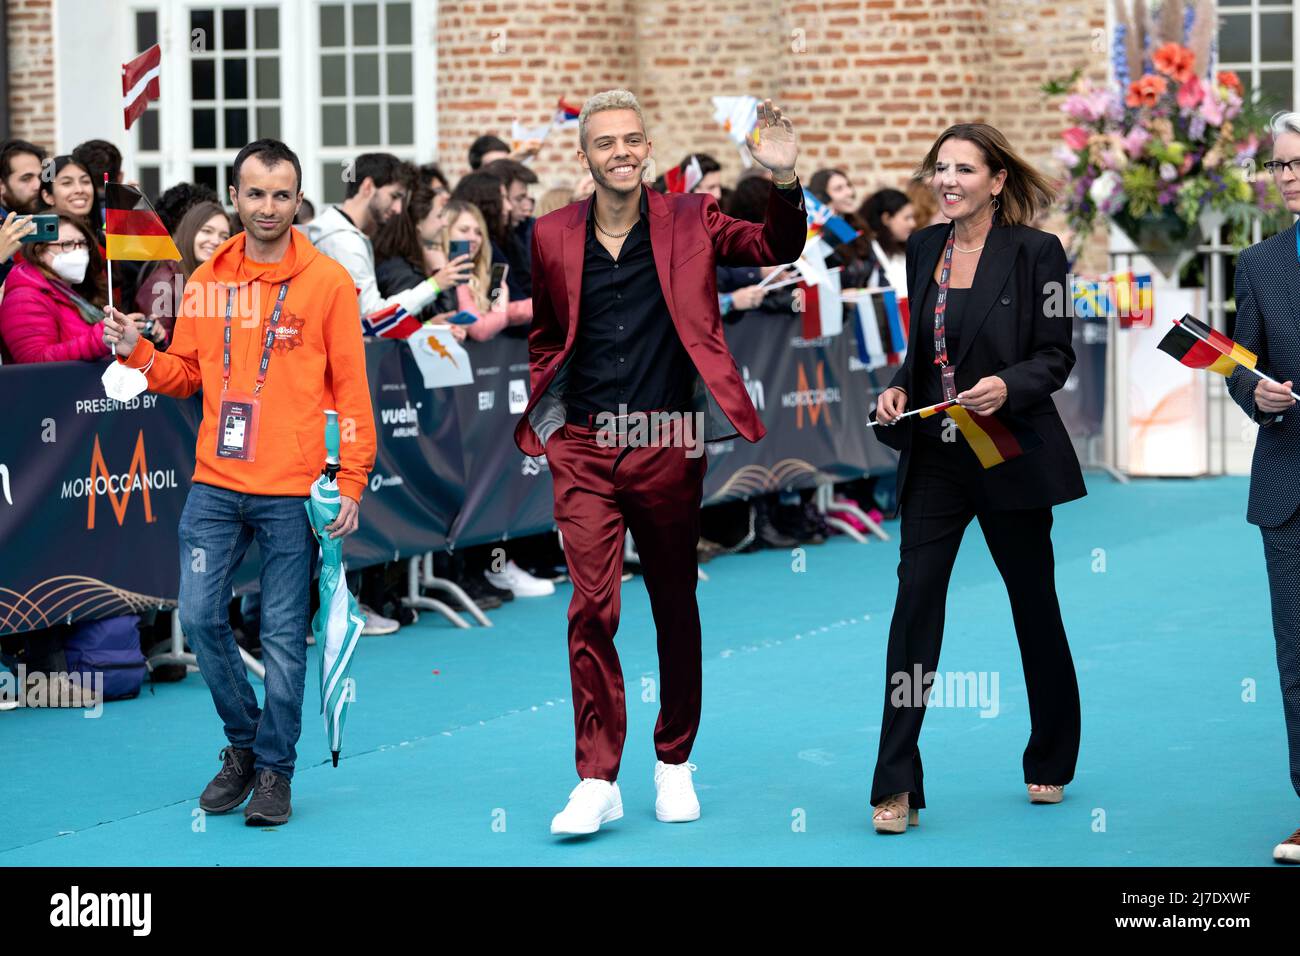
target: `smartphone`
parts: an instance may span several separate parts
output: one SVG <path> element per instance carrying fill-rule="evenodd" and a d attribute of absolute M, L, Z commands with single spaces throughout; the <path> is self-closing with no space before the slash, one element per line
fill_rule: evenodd
<path fill-rule="evenodd" d="M 449 249 L 448 253 L 449 259 L 454 259 L 460 256 L 469 255 L 470 251 L 470 240 L 451 240 L 449 243 Z"/>
<path fill-rule="evenodd" d="M 55 214 L 42 214 L 33 216 L 32 220 L 36 227 L 36 231 L 29 235 L 25 236 L 21 239 L 21 243 L 40 243 L 57 241 L 59 233 L 59 216 Z"/>
<path fill-rule="evenodd" d="M 489 289 L 494 290 L 500 288 L 506 277 L 509 267 L 507 263 L 498 263 L 493 264 L 491 272 Z"/>

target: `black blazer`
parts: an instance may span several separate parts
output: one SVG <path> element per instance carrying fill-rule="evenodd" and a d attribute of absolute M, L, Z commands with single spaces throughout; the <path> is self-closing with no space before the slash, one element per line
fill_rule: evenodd
<path fill-rule="evenodd" d="M 994 225 L 989 232 L 963 316 L 959 347 L 953 358 L 958 392 L 973 387 L 983 376 L 998 375 L 1006 384 L 1008 397 L 996 416 L 1025 423 L 1043 439 L 1043 445 L 981 473 L 986 499 L 997 511 L 1046 507 L 1083 497 L 1086 492 L 1077 456 L 1050 395 L 1062 387 L 1074 363 L 1067 257 L 1057 236 L 1025 226 Z M 921 307 L 927 285 L 942 254 L 950 224 L 940 223 L 912 233 L 906 251 L 909 300 L 918 312 L 913 315 L 905 361 L 889 384 L 907 391 L 910 407 Z M 872 428 L 879 440 L 901 452 L 896 483 L 900 501 L 905 484 L 916 418 L 912 416 L 893 426 Z"/>
<path fill-rule="evenodd" d="M 1238 258 L 1235 277 L 1236 318 L 1234 340 L 1258 356 L 1258 368 L 1278 381 L 1300 381 L 1300 260 L 1297 250 L 1297 238 L 1300 223 L 1245 250 Z M 1266 528 L 1279 527 L 1300 508 L 1300 484 L 1296 480 L 1296 466 L 1300 458 L 1300 413 L 1295 406 L 1279 416 L 1258 411 L 1254 402 L 1254 390 L 1260 378 L 1239 366 L 1226 381 L 1231 398 L 1260 425 L 1252 463 L 1247 522 Z"/>

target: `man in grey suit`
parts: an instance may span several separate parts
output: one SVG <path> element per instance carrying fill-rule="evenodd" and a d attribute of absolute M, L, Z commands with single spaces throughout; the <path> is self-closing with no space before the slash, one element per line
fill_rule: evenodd
<path fill-rule="evenodd" d="M 1238 259 L 1235 281 L 1237 312 L 1234 340 L 1258 356 L 1260 369 L 1279 381 L 1265 381 L 1239 366 L 1228 380 L 1229 395 L 1260 427 L 1253 458 L 1247 520 L 1261 528 L 1270 587 L 1273 623 L 1289 749 L 1291 782 L 1300 796 L 1300 483 L 1296 477 L 1300 459 L 1300 412 L 1294 411 L 1293 384 L 1300 376 L 1300 223 L 1244 251 Z M 1290 212 L 1300 215 L 1300 112 L 1283 112 L 1272 117 L 1273 158 L 1266 164 Z M 1273 850 L 1275 861 L 1300 863 L 1300 829 Z"/>

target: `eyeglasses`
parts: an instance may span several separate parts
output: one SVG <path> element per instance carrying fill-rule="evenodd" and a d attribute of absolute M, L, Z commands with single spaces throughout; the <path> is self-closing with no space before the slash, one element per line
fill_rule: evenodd
<path fill-rule="evenodd" d="M 1270 172 L 1274 177 L 1280 177 L 1284 169 L 1288 169 L 1295 177 L 1300 178 L 1300 159 L 1296 159 L 1287 162 L 1275 161 L 1264 162 L 1264 168 Z"/>
<path fill-rule="evenodd" d="M 63 253 L 69 253 L 84 249 L 88 249 L 88 244 L 86 240 L 82 239 L 76 240 L 65 240 L 57 242 L 51 244 L 55 246 Z"/>

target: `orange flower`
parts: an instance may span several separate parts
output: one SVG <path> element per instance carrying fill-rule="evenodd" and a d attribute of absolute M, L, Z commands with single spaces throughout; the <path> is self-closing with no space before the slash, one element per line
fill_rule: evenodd
<path fill-rule="evenodd" d="M 1163 45 L 1153 52 L 1153 63 L 1158 71 L 1180 83 L 1185 82 L 1194 75 L 1194 55 L 1190 50 L 1176 43 L 1171 42 Z"/>
<path fill-rule="evenodd" d="M 1167 91 L 1167 81 L 1162 77 L 1151 74 L 1145 74 L 1137 81 L 1130 84 L 1126 99 L 1126 105 L 1130 107 L 1155 107 L 1160 97 Z"/>
<path fill-rule="evenodd" d="M 1231 90 L 1238 95 L 1243 95 L 1244 91 L 1243 86 L 1240 79 L 1236 73 L 1232 71 L 1220 71 L 1217 75 L 1216 79 L 1219 84 Z"/>

